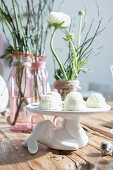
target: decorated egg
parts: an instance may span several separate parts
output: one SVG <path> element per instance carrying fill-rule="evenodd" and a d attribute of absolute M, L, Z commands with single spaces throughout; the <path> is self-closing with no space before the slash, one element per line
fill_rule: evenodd
<path fill-rule="evenodd" d="M 102 155 L 107 155 L 112 152 L 112 144 L 110 142 L 106 141 L 105 141 L 100 144 L 100 148 Z"/>

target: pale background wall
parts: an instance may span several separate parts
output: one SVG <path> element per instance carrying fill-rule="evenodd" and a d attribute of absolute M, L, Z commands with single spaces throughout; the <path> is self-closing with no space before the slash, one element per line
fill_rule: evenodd
<path fill-rule="evenodd" d="M 113 0 L 97 0 L 98 3 L 100 14 L 103 18 L 103 26 L 107 27 L 102 34 L 95 42 L 93 45 L 94 48 L 101 47 L 99 46 L 104 45 L 104 48 L 100 55 L 96 56 L 90 60 L 88 64 L 89 68 L 93 70 L 91 73 L 83 74 L 80 75 L 79 79 L 81 83 L 82 89 L 85 90 L 88 88 L 88 83 L 91 81 L 112 81 L 111 77 L 110 68 L 110 64 L 113 64 L 113 20 L 108 24 L 106 24 L 109 19 L 113 14 Z M 80 9 L 84 9 L 84 5 L 86 7 L 87 11 L 87 16 L 86 20 L 87 22 L 86 31 L 92 19 L 95 18 L 95 23 L 93 27 L 92 32 L 96 29 L 97 23 L 98 22 L 97 9 L 96 5 L 95 0 L 64 0 L 64 4 L 61 11 L 66 13 L 71 16 L 72 16 L 77 13 Z M 57 51 L 59 55 L 62 59 L 60 60 L 64 61 L 67 56 L 67 51 L 65 48 L 64 42 L 62 39 L 62 35 L 59 31 L 55 38 L 54 43 L 55 48 L 57 48 Z M 49 46 L 49 41 L 50 35 L 47 41 L 46 52 L 47 53 L 45 53 L 47 57 L 47 64 L 46 64 L 49 75 L 49 82 L 52 84 L 54 80 L 53 75 L 54 74 L 53 61 L 51 53 Z M 10 75 L 10 71 L 7 67 L 5 62 L 1 61 L 0 62 L 0 74 L 2 74 L 6 81 L 7 80 L 9 73 Z M 77 17 L 76 20 L 75 30 L 77 31 L 78 27 Z M 6 45 L 6 41 L 3 34 L 3 46 L 4 45 L 5 46 Z M 59 0 L 56 0 L 56 4 L 55 8 L 57 9 L 58 4 Z M 22 1 L 22 6 L 26 2 L 21 0 L 18 2 L 21 3 Z M 0 34 L 2 34 L 2 28 L 0 23 Z M 75 37 L 76 39 L 76 35 L 75 33 Z M 9 1 L 10 3 L 10 0 L 6 0 Z"/>

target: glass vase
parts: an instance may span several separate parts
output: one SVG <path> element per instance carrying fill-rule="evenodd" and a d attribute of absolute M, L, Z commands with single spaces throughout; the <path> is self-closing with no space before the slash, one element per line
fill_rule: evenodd
<path fill-rule="evenodd" d="M 48 86 L 48 74 L 46 68 L 45 56 L 35 56 L 36 58 L 35 63 L 32 63 L 33 72 L 34 78 L 34 90 L 35 98 L 35 102 L 39 102 L 42 96 L 47 94 Z M 37 123 L 44 120 L 46 116 L 44 117 L 43 115 L 41 116 L 34 113 L 32 113 L 32 121 L 33 123 Z"/>
<path fill-rule="evenodd" d="M 31 117 L 31 115 L 30 111 L 26 110 L 26 105 L 30 103 L 34 102 L 34 93 L 33 88 L 34 84 L 32 71 L 31 58 L 32 56 L 29 54 L 12 54 L 14 66 L 13 69 L 11 73 L 10 80 L 10 120 L 11 126 L 12 124 L 11 130 L 22 131 L 27 131 L 32 130 Z"/>
<path fill-rule="evenodd" d="M 34 64 L 33 62 L 32 65 L 34 72 L 34 88 L 36 89 L 35 96 L 35 102 L 39 101 L 40 99 L 43 95 L 47 94 L 47 90 L 48 74 L 46 69 L 46 65 L 45 58 L 47 57 L 43 56 L 35 56 L 42 59 L 38 61 L 37 60 Z"/>

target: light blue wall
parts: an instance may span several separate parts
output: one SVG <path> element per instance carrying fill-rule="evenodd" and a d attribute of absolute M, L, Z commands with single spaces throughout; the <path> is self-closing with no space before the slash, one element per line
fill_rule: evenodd
<path fill-rule="evenodd" d="M 105 26 L 106 28 L 102 34 L 98 37 L 93 45 L 94 50 L 95 49 L 103 45 L 104 45 L 103 51 L 102 51 L 100 55 L 94 57 L 89 61 L 88 65 L 91 70 L 94 71 L 86 74 L 80 74 L 79 81 L 80 79 L 81 85 L 83 90 L 86 90 L 90 81 L 111 81 L 110 64 L 113 64 L 113 20 L 108 24 L 106 24 L 109 19 L 113 14 L 113 0 L 97 0 L 98 4 L 100 13 L 100 16 L 103 17 L 103 27 Z M 77 14 L 77 13 L 80 9 L 84 10 L 84 6 L 87 10 L 86 25 L 83 36 L 88 28 L 93 18 L 95 19 L 93 29 L 92 27 L 92 32 L 94 32 L 97 26 L 98 20 L 97 9 L 96 5 L 95 0 L 64 0 L 64 4 L 61 11 L 66 13 L 72 17 Z M 63 34 L 59 31 L 56 36 L 54 41 L 54 45 L 62 61 L 64 61 L 67 56 L 67 50 L 63 40 L 62 39 Z M 50 34 L 47 42 L 45 55 L 47 56 L 47 64 L 46 64 L 49 75 L 49 82 L 52 84 L 54 80 L 53 76 L 54 72 L 52 56 L 49 46 Z M 9 73 L 9 69 L 5 68 L 4 67 L 3 74 L 3 75 L 6 81 L 7 80 Z M 77 15 L 76 18 L 75 27 L 75 31 L 76 33 L 78 29 L 78 24 Z M 56 0 L 55 10 L 56 10 L 58 6 L 59 0 Z M 25 1 L 20 0 L 19 2 L 23 5 L 24 5 Z M 1 24 L 0 25 L 0 33 L 2 33 Z M 3 36 L 4 42 L 5 45 L 6 41 L 4 37 Z M 77 33 L 75 35 L 75 40 L 77 37 Z M 6 0 L 9 1 L 10 3 L 10 0 Z"/>

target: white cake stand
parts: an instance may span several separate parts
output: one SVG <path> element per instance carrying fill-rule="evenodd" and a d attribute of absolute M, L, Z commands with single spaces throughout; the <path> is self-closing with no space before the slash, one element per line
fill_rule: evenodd
<path fill-rule="evenodd" d="M 27 108 L 28 110 L 36 113 L 41 114 L 56 116 L 59 116 L 64 118 L 63 124 L 61 128 L 56 128 L 51 121 L 47 120 L 44 121 L 37 124 L 33 131 L 33 132 L 26 142 L 25 141 L 24 145 L 26 148 L 27 146 L 30 153 L 36 153 L 38 150 L 38 148 L 36 148 L 36 143 L 37 141 L 53 149 L 64 150 L 76 150 L 85 146 L 88 142 L 88 137 L 83 129 L 80 124 L 80 115 L 83 115 L 101 113 L 109 111 L 112 108 L 108 105 L 107 104 L 105 108 L 88 108 L 84 111 L 61 111 L 45 110 L 41 110 L 39 109 L 37 104 L 31 104 L 27 106 Z M 30 139 L 31 141 L 29 145 L 29 143 Z"/>

